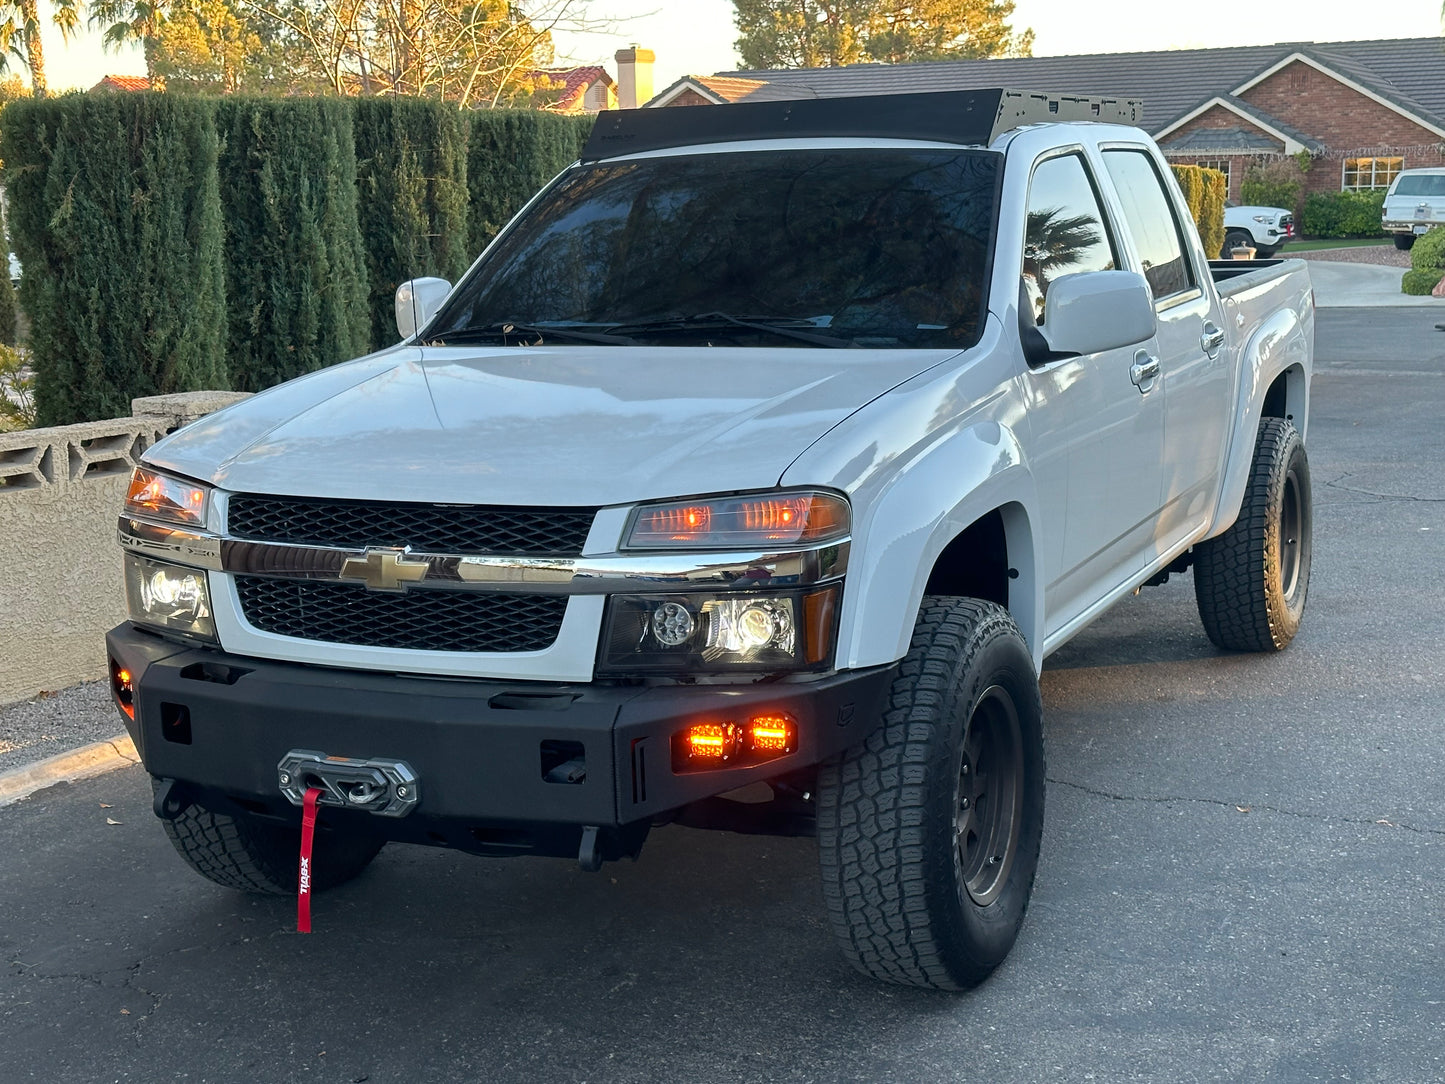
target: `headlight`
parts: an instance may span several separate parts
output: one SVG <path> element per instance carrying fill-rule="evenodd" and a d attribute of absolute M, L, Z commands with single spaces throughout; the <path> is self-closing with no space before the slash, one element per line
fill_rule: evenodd
<path fill-rule="evenodd" d="M 216 641 L 205 571 L 160 562 L 126 553 L 124 568 L 127 599 L 131 619 L 137 623 L 212 641 Z"/>
<path fill-rule="evenodd" d="M 846 537 L 850 528 L 849 506 L 841 496 L 815 491 L 785 491 L 747 496 L 669 502 L 642 506 L 634 513 L 627 536 L 626 549 L 682 548 L 699 549 L 773 548 L 786 545 L 819 543 Z"/>
<path fill-rule="evenodd" d="M 164 475 L 143 467 L 137 467 L 134 471 L 125 501 L 125 513 L 171 523 L 204 528 L 210 492 L 209 487 Z"/>
<path fill-rule="evenodd" d="M 614 596 L 609 601 L 597 671 L 600 677 L 659 673 L 778 672 L 821 668 L 832 659 L 839 585 L 835 583 L 821 588 L 790 592 L 707 594 L 672 594 L 657 596 Z"/>

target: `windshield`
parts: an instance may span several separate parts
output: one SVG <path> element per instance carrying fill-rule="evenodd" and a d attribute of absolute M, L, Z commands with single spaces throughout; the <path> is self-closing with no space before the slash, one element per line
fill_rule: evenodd
<path fill-rule="evenodd" d="M 1000 155 L 980 151 L 838 149 L 714 153 L 595 164 L 569 171 L 501 239 L 425 331 L 427 342 L 509 334 L 517 342 L 703 343 L 733 346 L 965 347 L 981 333 Z M 593 338 L 562 334 L 560 328 L 592 332 Z"/>
<path fill-rule="evenodd" d="M 1445 196 L 1445 174 L 1418 174 L 1416 175 L 1402 175 L 1399 179 L 1394 194 L 1401 196 L 1427 196 L 1436 197 Z"/>

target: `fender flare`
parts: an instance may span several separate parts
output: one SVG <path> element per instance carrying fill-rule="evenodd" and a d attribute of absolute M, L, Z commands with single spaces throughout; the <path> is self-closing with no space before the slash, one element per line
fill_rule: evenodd
<path fill-rule="evenodd" d="M 854 523 L 854 538 L 841 618 L 838 667 L 859 668 L 895 662 L 907 652 L 926 584 L 940 553 L 964 530 L 990 512 L 1001 511 L 1011 569 L 1018 573 L 1009 583 L 1009 607 L 1038 664 L 1041 660 L 1043 617 L 1042 571 L 1032 528 L 1037 521 L 1036 488 L 1016 433 L 997 422 L 985 420 L 938 441 L 896 473 L 870 504 L 865 518 Z"/>
<path fill-rule="evenodd" d="M 1276 311 L 1258 327 L 1245 345 L 1240 356 L 1240 375 L 1234 425 L 1230 435 L 1225 470 L 1215 517 L 1202 538 L 1217 536 L 1232 526 L 1238 517 L 1249 477 L 1266 394 L 1280 374 L 1293 371 L 1299 375 L 1290 382 L 1289 400 L 1304 432 L 1304 421 L 1308 416 L 1309 374 L 1311 367 L 1310 337 L 1304 317 L 1291 306 Z"/>

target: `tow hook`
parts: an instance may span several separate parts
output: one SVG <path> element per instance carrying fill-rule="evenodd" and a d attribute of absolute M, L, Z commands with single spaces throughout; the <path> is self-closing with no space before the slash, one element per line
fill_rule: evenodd
<path fill-rule="evenodd" d="M 411 812 L 419 801 L 420 781 L 415 772 L 403 761 L 386 758 L 354 759 L 328 755 L 322 752 L 309 750 L 292 750 L 283 757 L 277 767 L 279 789 L 293 805 L 302 806 L 308 788 L 317 787 L 323 791 L 318 804 L 367 812 L 380 816 L 401 817 Z"/>

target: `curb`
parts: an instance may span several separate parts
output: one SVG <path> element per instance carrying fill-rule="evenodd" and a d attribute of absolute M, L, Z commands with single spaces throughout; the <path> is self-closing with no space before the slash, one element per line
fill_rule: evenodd
<path fill-rule="evenodd" d="M 141 762 L 129 734 L 121 734 L 114 738 L 89 744 L 78 749 L 0 773 L 0 808 L 29 797 L 38 791 L 61 782 L 76 782 Z"/>

